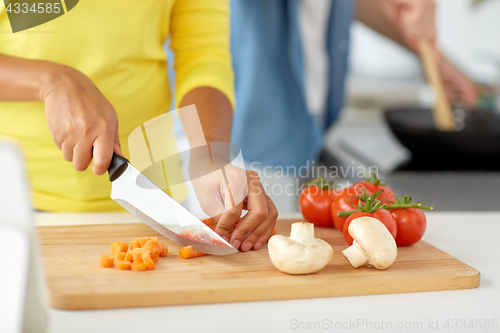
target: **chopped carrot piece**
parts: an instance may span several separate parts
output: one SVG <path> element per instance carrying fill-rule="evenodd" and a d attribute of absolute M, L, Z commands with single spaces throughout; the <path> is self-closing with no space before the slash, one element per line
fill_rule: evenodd
<path fill-rule="evenodd" d="M 193 231 L 189 230 L 185 231 L 183 231 L 179 233 L 179 235 L 188 239 L 194 239 L 195 235 L 196 236 Z"/>
<path fill-rule="evenodd" d="M 130 242 L 130 249 L 132 250 L 136 248 L 140 248 L 141 247 L 140 243 L 136 240 L 134 240 Z"/>
<path fill-rule="evenodd" d="M 143 247 L 145 243 L 149 240 L 147 237 L 140 237 L 142 238 L 137 238 L 137 240 L 139 243 L 141 247 Z"/>
<path fill-rule="evenodd" d="M 133 262 L 136 263 L 142 263 L 142 254 L 148 252 L 144 249 L 140 248 L 137 248 L 132 251 L 133 258 Z"/>
<path fill-rule="evenodd" d="M 166 244 L 160 243 L 160 245 L 162 249 L 159 255 L 163 257 L 167 256 L 168 252 L 168 246 Z"/>
<path fill-rule="evenodd" d="M 149 240 L 154 240 L 158 241 L 158 238 L 156 237 L 150 237 Z"/>
<path fill-rule="evenodd" d="M 147 266 L 144 263 L 140 262 L 141 263 L 132 263 L 130 266 L 131 270 L 134 271 L 145 271 L 147 270 Z"/>
<path fill-rule="evenodd" d="M 114 262 L 114 258 L 115 259 L 113 255 L 102 255 L 99 257 L 99 261 L 98 263 L 99 267 L 106 268 L 114 267 L 113 266 Z"/>
<path fill-rule="evenodd" d="M 133 253 L 132 251 L 128 251 L 125 256 L 124 259 L 126 261 L 132 262 L 133 260 Z"/>
<path fill-rule="evenodd" d="M 115 254 L 115 258 L 117 261 L 120 260 L 124 260 L 125 256 L 126 256 L 126 252 L 119 251 L 121 252 L 116 252 Z"/>
<path fill-rule="evenodd" d="M 185 259 L 197 257 L 206 255 L 208 254 L 195 250 L 192 246 L 188 246 L 186 247 L 182 247 L 179 252 L 179 256 L 183 259 Z"/>
<path fill-rule="evenodd" d="M 132 264 L 128 261 L 123 260 L 119 260 L 118 262 L 117 260 L 115 267 L 119 270 L 129 270 L 131 265 Z"/>
<path fill-rule="evenodd" d="M 212 220 L 214 219 L 209 218 L 207 219 L 202 220 L 202 222 L 208 226 L 210 228 L 215 231 L 216 225 L 216 223 Z"/>
<path fill-rule="evenodd" d="M 213 238 L 210 240 L 210 244 L 219 245 L 227 245 L 224 242 L 218 239 Z"/>
<path fill-rule="evenodd" d="M 149 253 L 148 252 L 144 252 L 143 254 L 142 252 L 142 259 L 144 263 L 147 267 L 148 269 L 153 270 L 157 267 L 156 266 Z"/>
<path fill-rule="evenodd" d="M 192 239 L 198 242 L 204 243 L 211 244 L 212 240 L 212 237 L 205 232 L 203 231 L 199 232 L 192 238 Z"/>
<path fill-rule="evenodd" d="M 113 242 L 110 246 L 110 251 L 112 255 L 116 255 L 117 252 L 127 252 L 129 247 L 127 242 L 118 241 L 117 242 Z"/>
<path fill-rule="evenodd" d="M 151 258 L 155 263 L 159 261 L 159 255 L 155 255 L 157 256 L 151 256 Z"/>
<path fill-rule="evenodd" d="M 277 232 L 275 227 L 274 226 L 271 236 L 276 235 Z"/>
<path fill-rule="evenodd" d="M 160 254 L 162 249 L 160 244 L 157 240 L 151 239 L 153 240 L 150 240 L 143 245 L 143 248 L 149 252 L 151 254 Z"/>

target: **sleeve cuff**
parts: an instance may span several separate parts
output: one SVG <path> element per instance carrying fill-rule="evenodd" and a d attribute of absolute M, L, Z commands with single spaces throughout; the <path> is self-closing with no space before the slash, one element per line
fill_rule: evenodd
<path fill-rule="evenodd" d="M 176 108 L 178 109 L 181 101 L 187 93 L 196 88 L 201 87 L 210 87 L 218 90 L 226 96 L 230 102 L 234 111 L 235 104 L 234 89 L 234 75 L 232 67 L 228 61 L 221 59 L 205 59 L 197 63 L 192 64 L 189 69 L 177 73 L 176 84 L 176 91 L 175 95 L 176 101 Z"/>

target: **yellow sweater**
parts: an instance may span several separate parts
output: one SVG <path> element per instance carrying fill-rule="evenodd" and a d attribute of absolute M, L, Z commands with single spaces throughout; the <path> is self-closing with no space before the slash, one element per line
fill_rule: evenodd
<path fill-rule="evenodd" d="M 171 99 L 165 53 L 162 47 L 167 38 L 171 37 L 171 46 L 175 53 L 176 87 L 175 97 L 177 102 L 181 101 L 184 95 L 196 87 L 207 86 L 221 90 L 234 104 L 233 87 L 233 75 L 229 50 L 229 17 L 228 0 L 119 0 L 81 0 L 73 9 L 57 19 L 22 32 L 12 34 L 4 4 L 0 1 L 0 53 L 23 58 L 47 60 L 71 66 L 86 74 L 102 92 L 115 108 L 118 115 L 120 139 L 124 153 L 128 154 L 128 135 L 141 124 L 169 110 Z M 107 176 L 95 176 L 90 168 L 83 172 L 74 171 L 71 163 L 65 161 L 52 140 L 45 117 L 43 103 L 37 102 L 8 103 L 0 101 L 0 135 L 16 138 L 24 149 L 35 208 L 50 211 L 111 211 L 122 209 L 109 198 L 111 185 Z M 170 129 L 165 144 L 175 147 L 175 137 Z M 183 200 L 185 196 L 184 190 L 173 194 L 177 200 Z"/>

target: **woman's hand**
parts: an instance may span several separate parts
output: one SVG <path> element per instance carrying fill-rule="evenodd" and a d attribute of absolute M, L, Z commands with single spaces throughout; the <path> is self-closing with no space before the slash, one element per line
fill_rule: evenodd
<path fill-rule="evenodd" d="M 45 112 L 50 132 L 57 147 L 62 150 L 64 159 L 73 163 L 74 168 L 79 171 L 86 170 L 94 158 L 92 169 L 96 175 L 102 175 L 107 171 L 114 151 L 122 155 L 118 134 L 118 120 L 114 108 L 87 76 L 71 67 L 58 65 L 57 69 L 42 91 L 42 98 L 45 104 Z"/>
<path fill-rule="evenodd" d="M 222 168 L 198 178 L 191 180 L 201 207 L 217 223 L 216 232 L 227 240 L 236 248 L 245 251 L 253 249 L 257 250 L 268 241 L 274 228 L 278 212 L 273 202 L 265 192 L 258 176 L 255 172 L 242 169 L 228 163 Z M 248 210 L 246 214 L 234 228 L 234 224 L 240 219 L 242 210 Z M 195 162 L 199 166 L 201 162 Z"/>

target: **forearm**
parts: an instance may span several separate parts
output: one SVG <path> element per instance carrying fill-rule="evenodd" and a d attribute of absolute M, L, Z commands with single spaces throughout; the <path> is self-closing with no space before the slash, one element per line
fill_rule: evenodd
<path fill-rule="evenodd" d="M 381 0 L 356 0 L 356 14 L 359 21 L 372 29 L 389 38 L 404 47 L 410 49 L 399 29 L 387 17 L 382 7 Z"/>
<path fill-rule="evenodd" d="M 190 175 L 192 179 L 205 175 L 230 162 L 230 144 L 212 144 L 216 142 L 230 142 L 231 136 L 232 118 L 233 114 L 231 104 L 225 95 L 221 92 L 213 88 L 203 87 L 199 87 L 194 89 L 184 96 L 180 104 L 180 108 L 192 105 L 196 106 L 196 113 L 193 109 L 180 112 L 180 118 L 182 122 L 184 130 L 191 146 L 189 168 Z"/>
<path fill-rule="evenodd" d="M 10 101 L 14 102 L 31 101 L 42 101 L 45 93 L 44 89 L 48 84 L 59 65 L 48 61 L 44 61 L 24 59 L 0 54 L 0 88 L 0 101 Z"/>
<path fill-rule="evenodd" d="M 223 93 L 216 89 L 207 87 L 200 87 L 194 89 L 184 96 L 179 107 L 183 107 L 195 104 L 203 133 L 199 133 L 196 124 L 192 124 L 195 119 L 184 117 L 181 111 L 180 117 L 191 147 L 195 147 L 204 145 L 210 142 L 230 142 L 233 113 L 231 104 L 228 99 Z"/>

